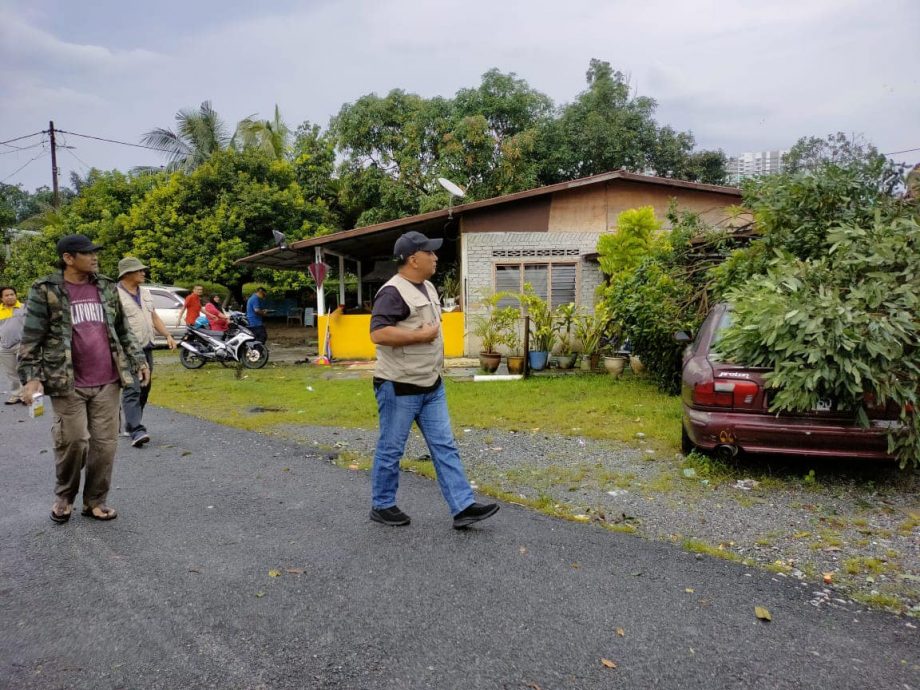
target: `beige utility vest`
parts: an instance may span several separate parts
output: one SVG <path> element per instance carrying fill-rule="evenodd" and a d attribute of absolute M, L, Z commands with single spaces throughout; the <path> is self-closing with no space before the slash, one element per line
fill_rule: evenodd
<path fill-rule="evenodd" d="M 152 317 L 154 306 L 152 299 L 148 291 L 138 286 L 141 302 L 139 307 L 132 295 L 119 285 L 118 293 L 129 327 L 141 348 L 152 345 L 154 334 Z"/>
<path fill-rule="evenodd" d="M 437 292 L 432 283 L 425 281 L 424 285 L 428 294 L 428 298 L 410 281 L 397 274 L 381 288 L 389 286 L 395 287 L 410 309 L 410 314 L 406 319 L 397 323 L 396 327 L 412 331 L 424 325 L 435 323 L 440 327 L 435 340 L 429 343 L 421 343 L 395 347 L 376 344 L 377 354 L 375 376 L 385 380 L 422 386 L 430 386 L 436 382 L 442 371 L 444 356 L 443 335 L 440 329 L 441 313 Z"/>

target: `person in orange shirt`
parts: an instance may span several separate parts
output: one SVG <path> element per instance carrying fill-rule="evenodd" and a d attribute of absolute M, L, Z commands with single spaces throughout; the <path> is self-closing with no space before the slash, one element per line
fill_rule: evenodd
<path fill-rule="evenodd" d="M 185 325 L 192 326 L 201 313 L 202 307 L 200 296 L 203 292 L 203 286 L 199 285 L 194 285 L 192 291 L 185 299 L 183 309 L 181 310 L 177 319 L 177 325 L 182 322 L 183 315 L 185 315 Z"/>

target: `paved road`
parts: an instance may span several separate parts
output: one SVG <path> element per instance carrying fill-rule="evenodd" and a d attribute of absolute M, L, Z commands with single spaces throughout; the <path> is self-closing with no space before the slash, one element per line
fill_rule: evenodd
<path fill-rule="evenodd" d="M 22 408 L 0 408 L 0 501 L 0 686 L 14 688 L 542 688 L 920 688 L 920 621 L 831 604 L 812 605 L 815 588 L 716 559 L 699 559 L 672 546 L 552 519 L 511 505 L 474 530 L 455 532 L 434 483 L 413 475 L 403 475 L 400 505 L 414 517 L 410 528 L 388 528 L 368 522 L 368 475 L 334 467 L 305 447 L 155 409 L 147 413 L 154 442 L 143 450 L 121 447 L 111 497 L 121 516 L 110 524 L 76 516 L 60 527 L 48 520 L 52 471 L 48 419 L 30 421 Z M 771 610 L 771 624 L 755 619 L 755 604 Z M 601 658 L 616 662 L 617 669 L 603 667 Z"/>

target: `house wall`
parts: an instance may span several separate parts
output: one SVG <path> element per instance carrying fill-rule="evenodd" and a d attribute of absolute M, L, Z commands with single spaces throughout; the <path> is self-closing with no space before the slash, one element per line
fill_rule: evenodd
<path fill-rule="evenodd" d="M 595 289 L 602 283 L 602 275 L 595 264 L 586 264 L 581 257 L 595 251 L 599 233 L 555 232 L 517 232 L 511 235 L 505 232 L 476 232 L 462 235 L 461 268 L 464 281 L 463 290 L 467 332 L 472 330 L 471 320 L 482 314 L 483 310 L 478 303 L 482 291 L 491 292 L 494 284 L 494 266 L 499 263 L 526 262 L 544 263 L 554 261 L 577 262 L 576 289 L 578 303 L 589 307 L 593 306 Z M 479 340 L 468 332 L 465 339 L 465 351 L 468 357 L 479 352 Z M 568 257 L 551 257 L 538 255 L 549 250 L 574 250 L 578 254 Z M 495 256 L 496 252 L 504 252 L 508 250 L 526 252 L 531 252 L 537 255 L 519 257 Z"/>
<path fill-rule="evenodd" d="M 708 222 L 715 223 L 725 220 L 725 206 L 741 203 L 738 197 L 698 190 L 659 186 L 623 180 L 555 192 L 552 196 L 520 201 L 507 207 L 493 207 L 465 214 L 461 220 L 461 263 L 464 312 L 466 319 L 465 353 L 470 357 L 479 351 L 479 340 L 470 333 L 475 318 L 484 312 L 477 303 L 482 290 L 491 291 L 494 286 L 494 268 L 497 263 L 522 262 L 545 262 L 570 258 L 540 256 L 541 252 L 552 250 L 578 250 L 577 300 L 579 304 L 590 308 L 594 304 L 595 291 L 604 279 L 596 263 L 587 263 L 580 257 L 596 252 L 597 241 L 604 232 L 616 232 L 616 217 L 624 210 L 650 205 L 667 228 L 666 214 L 672 199 L 676 199 L 680 208 L 697 212 Z M 520 258 L 495 255 L 509 250 L 524 253 Z"/>

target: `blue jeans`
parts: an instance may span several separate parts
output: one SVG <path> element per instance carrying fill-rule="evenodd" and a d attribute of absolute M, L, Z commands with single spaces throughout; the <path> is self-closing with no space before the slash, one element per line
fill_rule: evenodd
<path fill-rule="evenodd" d="M 396 396 L 392 382 L 383 382 L 375 391 L 379 411 L 380 433 L 376 448 L 372 472 L 372 504 L 374 509 L 384 509 L 395 505 L 399 479 L 399 466 L 413 422 L 417 423 L 425 439 L 432 458 L 439 486 L 452 514 L 456 515 L 474 502 L 473 493 L 462 466 L 450 423 L 443 382 L 436 390 L 425 394 Z"/>
<path fill-rule="evenodd" d="M 152 385 L 153 358 L 152 353 L 152 347 L 145 347 L 143 350 L 151 377 L 146 386 L 142 387 L 135 376 L 132 385 L 122 388 L 122 406 L 126 432 L 134 438 L 146 432 L 146 428 L 142 422 L 142 418 Z"/>

